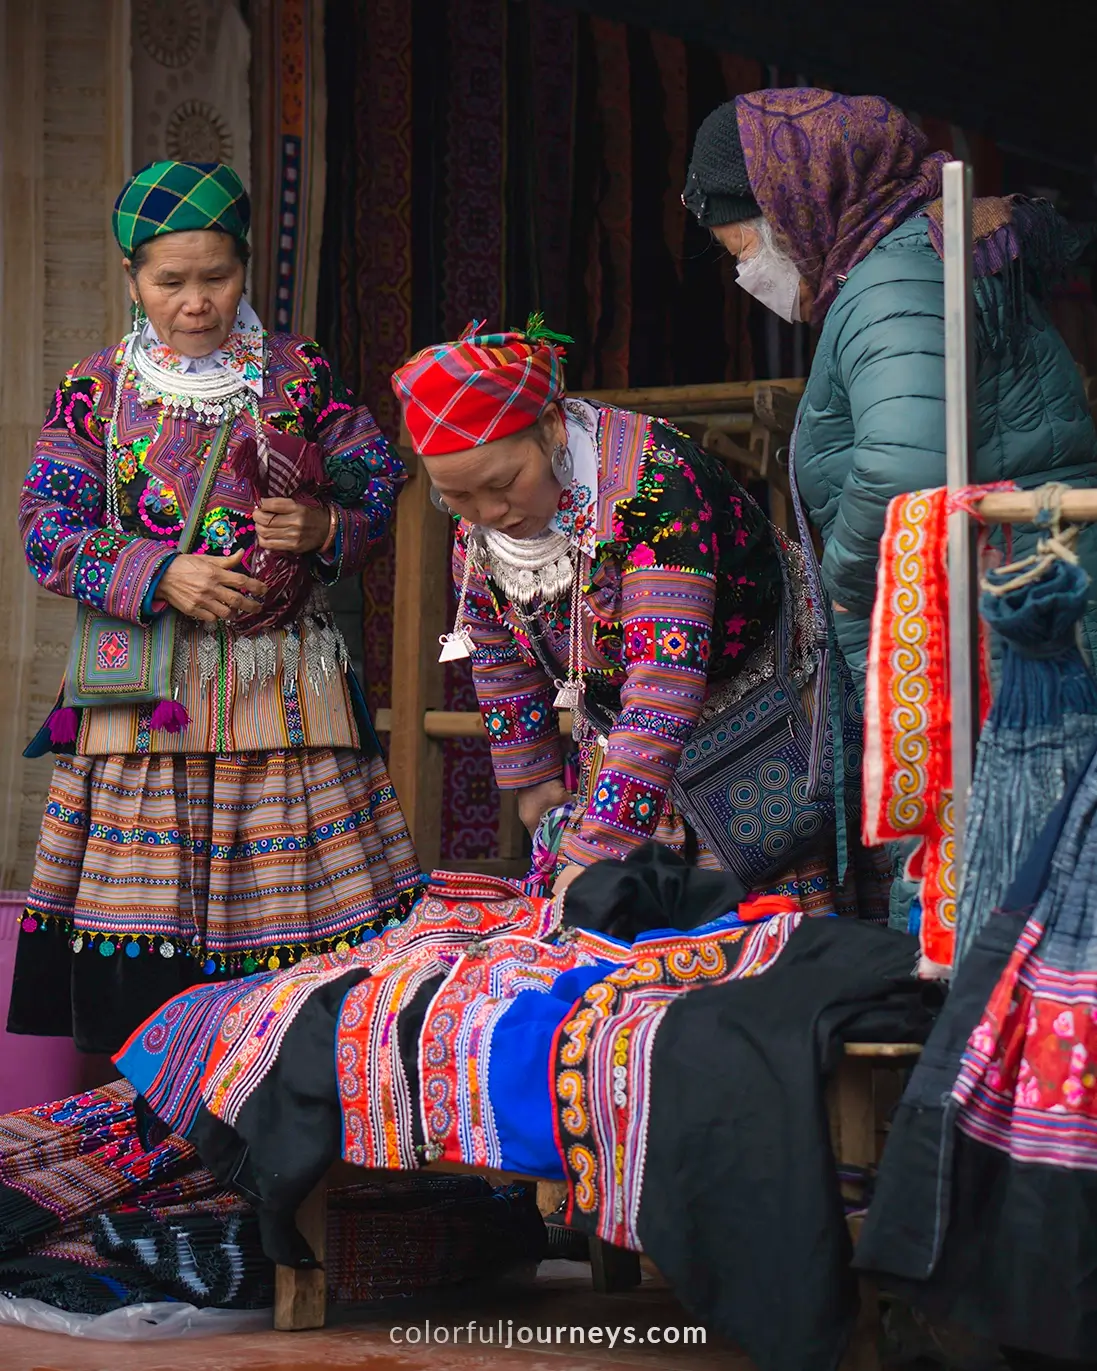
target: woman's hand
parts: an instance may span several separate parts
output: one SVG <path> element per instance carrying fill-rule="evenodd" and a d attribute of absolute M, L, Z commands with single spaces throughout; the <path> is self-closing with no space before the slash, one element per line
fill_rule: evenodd
<path fill-rule="evenodd" d="M 574 881 L 579 876 L 584 873 L 585 867 L 573 864 L 569 864 L 563 868 L 557 876 L 553 886 L 553 896 L 560 896 Z"/>
<path fill-rule="evenodd" d="M 561 780 L 555 779 L 520 791 L 517 800 L 520 820 L 531 836 L 534 836 L 542 818 L 550 810 L 575 798 L 566 789 Z"/>
<path fill-rule="evenodd" d="M 253 511 L 258 545 L 263 549 L 301 555 L 320 550 L 327 540 L 331 529 L 331 517 L 328 508 L 302 505 L 285 498 L 269 497 L 261 500 L 259 506 Z"/>
<path fill-rule="evenodd" d="M 213 555 L 179 554 L 168 564 L 156 588 L 156 598 L 167 602 L 187 617 L 210 623 L 256 612 L 262 608 L 260 601 L 266 589 L 264 584 L 239 570 L 244 553 L 242 551 L 225 558 Z"/>

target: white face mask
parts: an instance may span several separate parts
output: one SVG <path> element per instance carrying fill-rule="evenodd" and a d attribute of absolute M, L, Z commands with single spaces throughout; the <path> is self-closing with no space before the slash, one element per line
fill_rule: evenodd
<path fill-rule="evenodd" d="M 792 260 L 776 246 L 770 226 L 765 219 L 756 219 L 743 226 L 753 230 L 760 241 L 756 250 L 749 258 L 740 258 L 737 265 L 737 283 L 747 292 L 787 322 L 800 322 L 800 288 L 801 276 Z"/>

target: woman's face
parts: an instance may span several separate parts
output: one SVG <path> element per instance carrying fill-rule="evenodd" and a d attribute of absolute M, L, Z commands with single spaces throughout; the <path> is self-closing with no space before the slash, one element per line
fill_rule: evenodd
<path fill-rule="evenodd" d="M 735 259 L 748 258 L 758 249 L 759 239 L 757 232 L 747 223 L 738 222 L 714 227 L 711 231 L 713 235 Z"/>
<path fill-rule="evenodd" d="M 533 538 L 543 532 L 556 512 L 562 491 L 552 472 L 551 457 L 556 445 L 566 441 L 566 430 L 558 407 L 554 405 L 536 424 L 512 436 L 457 453 L 422 458 L 427 474 L 445 503 L 464 520 L 519 538 Z"/>
<path fill-rule="evenodd" d="M 760 236 L 748 221 L 724 225 L 712 228 L 711 232 L 718 242 L 737 260 L 748 260 L 760 247 Z M 809 284 L 801 276 L 799 288 L 800 298 L 800 318 L 805 321 L 810 320 L 814 294 Z"/>
<path fill-rule="evenodd" d="M 124 262 L 132 300 L 142 306 L 160 341 L 182 356 L 197 358 L 206 356 L 223 346 L 233 326 L 244 287 L 245 270 L 231 236 L 217 231 L 199 230 L 166 234 L 149 241 L 139 255 L 136 268 L 127 258 Z"/>

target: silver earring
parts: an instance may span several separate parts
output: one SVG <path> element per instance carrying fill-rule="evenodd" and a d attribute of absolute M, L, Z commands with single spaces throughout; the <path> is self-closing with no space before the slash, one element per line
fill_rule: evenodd
<path fill-rule="evenodd" d="M 437 488 L 432 485 L 430 488 L 430 500 L 434 507 L 442 513 L 452 518 L 453 512 L 440 494 Z"/>
<path fill-rule="evenodd" d="M 574 463 L 570 449 L 566 443 L 559 443 L 554 448 L 551 459 L 551 466 L 554 477 L 559 485 L 564 488 L 570 485 L 572 479 Z"/>

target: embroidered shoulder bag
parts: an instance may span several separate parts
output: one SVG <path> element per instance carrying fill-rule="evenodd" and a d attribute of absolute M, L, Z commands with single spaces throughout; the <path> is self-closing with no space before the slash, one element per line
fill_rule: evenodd
<path fill-rule="evenodd" d="M 832 646 L 832 628 L 809 530 L 796 485 L 794 457 L 790 451 L 789 471 L 811 613 L 809 625 L 796 625 L 796 599 L 791 581 L 789 553 L 779 547 L 783 581 L 782 599 L 769 656 L 747 688 L 721 708 L 718 691 L 701 723 L 685 746 L 670 789 L 674 803 L 726 869 L 735 873 L 748 889 L 756 888 L 784 868 L 796 851 L 834 830 L 839 882 L 843 880 L 848 860 L 847 812 L 859 781 L 862 715 L 855 687 L 843 660 Z M 798 627 L 812 638 L 809 662 L 792 665 L 793 636 Z M 815 676 L 811 715 L 802 701 L 802 689 Z"/>
<path fill-rule="evenodd" d="M 172 671 L 178 612 L 168 606 L 151 624 L 137 624 L 111 616 L 82 602 L 78 606 L 74 640 L 66 668 L 63 697 L 64 705 L 79 708 L 111 704 L 143 704 L 169 700 L 172 695 Z M 187 554 L 195 544 L 212 487 L 228 447 L 233 421 L 231 415 L 222 422 L 211 444 L 188 516 L 177 545 L 177 553 Z"/>

